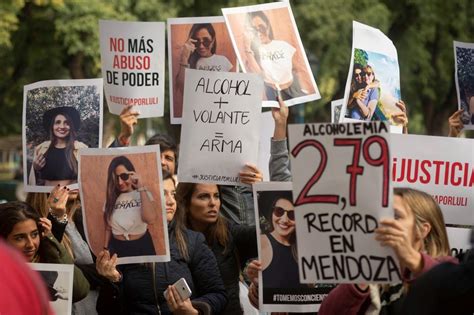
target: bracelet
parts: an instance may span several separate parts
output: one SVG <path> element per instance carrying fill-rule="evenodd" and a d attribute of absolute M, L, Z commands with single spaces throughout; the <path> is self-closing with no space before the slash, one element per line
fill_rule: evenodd
<path fill-rule="evenodd" d="M 56 215 L 51 208 L 49 208 L 49 212 L 50 214 L 58 223 L 63 224 L 67 223 L 68 222 L 68 218 L 66 213 L 60 216 Z"/>
<path fill-rule="evenodd" d="M 250 53 L 248 54 L 254 55 L 254 52 L 251 50 L 245 50 L 245 53 Z"/>
<path fill-rule="evenodd" d="M 137 189 L 138 192 L 148 191 L 146 187 L 147 186 L 143 186 Z"/>
<path fill-rule="evenodd" d="M 190 66 L 191 65 L 187 64 L 180 63 L 180 66 L 182 66 L 186 68 L 190 68 Z"/>
<path fill-rule="evenodd" d="M 153 202 L 154 200 L 152 193 L 144 186 L 137 189 L 138 192 L 146 192 L 148 199 Z"/>

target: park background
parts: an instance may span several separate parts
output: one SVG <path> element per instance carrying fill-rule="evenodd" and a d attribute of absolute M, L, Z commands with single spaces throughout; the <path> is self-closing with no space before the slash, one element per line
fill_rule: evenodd
<path fill-rule="evenodd" d="M 447 119 L 458 107 L 454 77 L 454 58 L 453 41 L 474 42 L 474 0 L 295 0 L 290 2 L 305 50 L 322 97 L 317 101 L 291 107 L 290 123 L 314 122 L 330 122 L 330 101 L 342 98 L 349 68 L 352 43 L 352 20 L 357 21 L 380 29 L 393 41 L 398 51 L 401 83 L 401 95 L 408 107 L 409 123 L 409 133 L 432 135 L 448 135 Z M 137 21 L 165 21 L 169 18 L 221 15 L 221 8 L 263 3 L 268 1 L 246 0 L 53 0 L 7 0 L 0 3 L 0 199 L 11 199 L 17 184 L 12 178 L 21 178 L 21 147 L 23 86 L 40 80 L 97 78 L 101 76 L 98 19 Z M 169 91 L 166 86 L 165 117 L 140 120 L 131 143 L 140 145 L 145 139 L 158 132 L 166 132 L 179 139 L 180 126 L 169 124 Z M 104 147 L 118 134 L 120 125 L 118 117 L 109 114 L 104 101 Z M 464 133 L 472 138 L 472 131 Z"/>

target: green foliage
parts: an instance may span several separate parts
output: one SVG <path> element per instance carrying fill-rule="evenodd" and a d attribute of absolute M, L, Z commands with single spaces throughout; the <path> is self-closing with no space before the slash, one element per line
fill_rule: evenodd
<path fill-rule="evenodd" d="M 291 4 L 299 31 L 322 97 L 318 102 L 292 107 L 293 121 L 321 122 L 330 120 L 330 100 L 342 98 L 349 69 L 352 40 L 352 20 L 358 21 L 380 29 L 391 38 L 398 50 L 400 66 L 402 97 L 408 106 L 410 122 L 410 133 L 446 134 L 447 117 L 455 111 L 457 103 L 454 76 L 453 40 L 472 42 L 474 37 L 474 21 L 470 13 L 474 12 L 474 1 L 470 0 L 302 0 L 292 0 Z M 86 0 L 69 1 L 59 0 L 11 0 L 0 2 L 0 60 L 2 72 L 0 79 L 0 106 L 4 115 L 0 115 L 0 135 L 20 133 L 23 91 L 23 85 L 37 81 L 51 79 L 92 78 L 100 76 L 100 62 L 98 32 L 98 19 L 150 21 L 163 21 L 171 17 L 186 17 L 220 15 L 222 7 L 228 7 L 269 2 L 262 0 Z M 145 122 L 140 121 L 137 131 L 142 133 L 146 123 L 156 129 L 167 130 L 175 136 L 179 135 L 179 127 L 169 125 L 169 107 L 165 105 L 165 118 L 152 119 Z M 110 133 L 117 134 L 118 122 L 117 117 L 106 113 L 106 124 L 103 129 Z M 169 99 L 166 87 L 166 105 Z"/>
<path fill-rule="evenodd" d="M 366 51 L 359 49 L 354 49 L 354 63 L 357 63 L 364 67 L 367 65 L 368 59 L 368 55 Z"/>

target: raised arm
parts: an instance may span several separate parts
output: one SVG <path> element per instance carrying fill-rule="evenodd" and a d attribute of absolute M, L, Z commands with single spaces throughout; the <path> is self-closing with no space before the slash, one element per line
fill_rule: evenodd
<path fill-rule="evenodd" d="M 280 96 L 278 100 L 279 104 L 279 108 L 272 108 L 272 115 L 275 122 L 275 126 L 273 138 L 271 140 L 271 156 L 269 162 L 270 181 L 292 181 L 292 176 L 290 171 L 289 156 L 287 145 L 287 135 L 286 131 L 289 112 L 288 108 L 283 102 Z"/>

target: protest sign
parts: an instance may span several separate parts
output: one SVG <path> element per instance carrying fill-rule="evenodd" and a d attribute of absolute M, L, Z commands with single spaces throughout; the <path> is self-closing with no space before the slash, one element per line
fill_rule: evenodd
<path fill-rule="evenodd" d="M 461 119 L 464 125 L 464 129 L 474 129 L 474 43 L 467 43 L 454 41 L 453 46 L 454 46 L 455 64 L 455 78 L 458 100 L 458 109 L 462 109 L 464 110 L 461 116 Z"/>
<path fill-rule="evenodd" d="M 243 71 L 247 73 L 257 73 L 263 76 L 265 86 L 263 106 L 278 107 L 277 96 L 281 96 L 287 106 L 299 104 L 320 99 L 320 95 L 301 40 L 290 5 L 284 2 L 275 2 L 266 4 L 222 9 L 233 45 Z"/>
<path fill-rule="evenodd" d="M 88 147 L 100 147 L 102 142 L 102 127 L 103 113 L 102 109 L 103 95 L 103 79 L 86 79 L 84 80 L 60 80 L 42 81 L 24 86 L 23 105 L 23 170 L 24 188 L 26 192 L 50 192 L 56 184 L 67 185 L 72 189 L 77 189 L 77 167 L 78 149 Z"/>
<path fill-rule="evenodd" d="M 38 272 L 46 285 L 47 291 L 49 293 L 50 305 L 56 314 L 67 315 L 72 314 L 73 288 L 74 264 L 56 264 L 36 263 L 32 263 L 28 265 Z"/>
<path fill-rule="evenodd" d="M 237 72 L 237 60 L 224 20 L 222 16 L 215 17 L 173 18 L 167 20 L 168 30 L 168 49 L 170 76 L 169 80 L 170 110 L 170 120 L 172 124 L 180 124 L 182 119 L 183 96 L 184 86 L 184 74 L 186 68 L 209 71 L 230 72 Z"/>
<path fill-rule="evenodd" d="M 400 89 L 400 78 L 397 52 L 395 47 L 390 39 L 378 29 L 353 21 L 353 44 L 350 67 L 346 84 L 341 118 L 340 116 L 340 122 L 357 121 L 389 121 L 391 125 L 399 125 L 400 121 L 396 118 L 403 112 L 396 104 L 401 98 Z M 402 125 L 395 129 L 398 133 L 402 132 Z"/>
<path fill-rule="evenodd" d="M 257 219 L 257 236 L 259 259 L 262 264 L 262 269 L 259 273 L 259 310 L 266 312 L 313 312 L 318 310 L 323 299 L 334 286 L 319 284 L 308 285 L 300 283 L 297 259 L 295 254 L 297 245 L 295 218 L 295 209 L 293 205 L 292 188 L 291 182 L 270 182 L 268 183 L 257 183 L 253 185 L 255 208 L 255 215 Z"/>
<path fill-rule="evenodd" d="M 180 160 L 178 171 L 178 178 L 180 182 L 209 183 L 228 185 L 241 185 L 239 178 L 239 172 L 247 162 L 257 166 L 259 134 L 259 124 L 261 112 L 260 102 L 261 104 L 262 80 L 258 75 L 238 73 L 204 71 L 200 70 L 186 69 L 185 83 L 183 122 L 181 131 Z"/>
<path fill-rule="evenodd" d="M 99 20 L 101 61 L 106 100 L 109 107 L 109 111 L 113 114 L 119 115 L 125 106 L 133 106 L 140 114 L 138 118 L 160 117 L 164 115 L 165 55 L 165 22 L 128 22 Z"/>
<path fill-rule="evenodd" d="M 339 100 L 335 100 L 331 101 L 331 122 L 334 123 L 338 123 L 339 121 L 340 116 L 343 103 L 343 99 L 337 99 Z"/>
<path fill-rule="evenodd" d="M 451 253 L 451 255 L 455 257 L 459 255 L 467 255 L 471 249 L 471 240 L 470 242 L 471 237 L 472 229 L 468 228 L 454 227 L 450 227 L 446 227 Z"/>
<path fill-rule="evenodd" d="M 394 187 L 408 187 L 417 189 L 430 193 L 440 206 L 446 223 L 455 224 L 474 224 L 474 216 L 472 211 L 474 204 L 474 196 L 473 192 L 474 182 L 474 143 L 472 139 L 410 135 L 394 135 L 391 139 L 391 150 L 393 158 L 392 165 L 392 178 Z"/>
<path fill-rule="evenodd" d="M 143 147 L 113 148 L 103 149 L 82 149 L 79 153 L 79 183 L 84 221 L 85 234 L 90 247 L 96 256 L 106 247 L 111 254 L 117 253 L 119 264 L 170 261 L 165 204 L 163 194 L 162 175 L 159 145 L 151 145 Z"/>
<path fill-rule="evenodd" d="M 390 172 L 390 155 L 388 127 L 385 123 L 371 122 L 369 123 L 334 124 L 313 124 L 289 125 L 289 133 L 290 155 L 293 175 L 293 192 L 296 217 L 300 279 L 302 283 L 381 283 L 400 281 L 399 264 L 392 250 L 379 244 L 375 239 L 374 231 L 382 217 L 393 218 Z"/>

